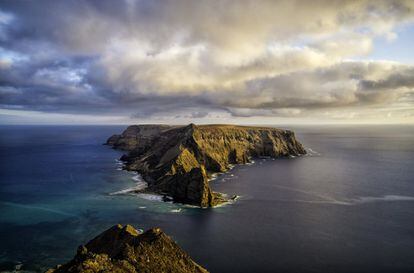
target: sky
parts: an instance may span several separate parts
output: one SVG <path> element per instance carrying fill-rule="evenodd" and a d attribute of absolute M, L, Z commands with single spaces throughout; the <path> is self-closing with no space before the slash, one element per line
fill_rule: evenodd
<path fill-rule="evenodd" d="M 0 124 L 118 124 L 151 123 L 181 124 L 190 123 L 287 124 L 351 124 L 356 123 L 391 124 L 414 123 L 414 0 L 315 0 L 264 1 L 256 0 L 192 0 L 48 1 L 0 0 Z"/>

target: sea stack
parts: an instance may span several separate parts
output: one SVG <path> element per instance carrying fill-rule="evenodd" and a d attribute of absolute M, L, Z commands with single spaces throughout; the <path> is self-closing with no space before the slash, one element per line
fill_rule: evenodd
<path fill-rule="evenodd" d="M 220 193 L 212 192 L 209 185 L 209 177 L 215 173 L 228 171 L 232 165 L 249 163 L 252 158 L 261 157 L 267 157 L 276 158 L 302 155 L 307 153 L 301 143 L 297 141 L 292 131 L 266 127 L 237 126 L 233 125 L 196 125 L 192 124 L 185 126 L 147 125 L 137 125 L 129 126 L 122 134 L 110 136 L 106 144 L 129 152 L 121 158 L 125 164 L 125 170 L 136 171 L 141 174 L 148 184 L 147 191 L 169 196 L 176 202 L 194 205 L 202 207 L 211 207 L 226 201 Z"/>

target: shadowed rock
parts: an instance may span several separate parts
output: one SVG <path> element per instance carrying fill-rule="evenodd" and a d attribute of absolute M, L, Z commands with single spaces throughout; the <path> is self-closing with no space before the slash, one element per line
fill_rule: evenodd
<path fill-rule="evenodd" d="M 168 236 L 158 228 L 151 229 L 141 234 L 130 225 L 123 226 L 118 224 L 107 230 L 89 242 L 84 246 L 80 246 L 77 253 L 73 259 L 68 263 L 53 269 L 48 270 L 47 273 L 107 273 L 111 272 L 140 273 L 168 272 L 175 273 L 207 273 L 209 272 L 197 264 Z"/>
<path fill-rule="evenodd" d="M 107 144 L 117 149 L 127 150 L 129 153 L 121 158 L 125 163 L 125 169 L 139 172 L 148 183 L 148 191 L 171 196 L 174 201 L 203 207 L 214 206 L 225 201 L 221 194 L 212 192 L 209 186 L 208 178 L 214 173 L 228 171 L 231 165 L 248 163 L 251 158 L 266 156 L 274 158 L 303 155 L 307 152 L 296 139 L 292 131 L 273 128 L 226 125 L 202 125 L 198 126 L 191 124 L 187 126 L 146 125 L 129 126 L 121 135 L 113 135 L 107 140 Z"/>

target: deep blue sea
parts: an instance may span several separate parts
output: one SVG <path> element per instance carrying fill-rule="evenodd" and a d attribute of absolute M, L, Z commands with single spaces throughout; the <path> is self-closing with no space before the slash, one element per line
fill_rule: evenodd
<path fill-rule="evenodd" d="M 125 126 L 0 126 L 0 272 L 19 268 L 23 270 L 39 272 L 73 258 L 78 246 L 116 223 L 129 223 L 138 228 L 160 227 L 171 236 L 199 263 L 213 273 L 320 272 L 352 273 L 357 272 L 414 272 L 414 126 L 312 126 L 291 128 L 310 152 L 308 156 L 279 160 L 257 159 L 253 165 L 236 166 L 232 171 L 211 182 L 215 190 L 242 196 L 234 204 L 212 209 L 200 209 L 152 200 L 151 196 L 119 195 L 110 194 L 135 186 L 134 174 L 120 170 L 118 159 L 123 153 L 102 145 L 110 135 L 121 132 Z"/>

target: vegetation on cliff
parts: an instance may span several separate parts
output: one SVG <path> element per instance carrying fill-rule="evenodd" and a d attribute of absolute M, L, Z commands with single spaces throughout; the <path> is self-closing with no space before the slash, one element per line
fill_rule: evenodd
<path fill-rule="evenodd" d="M 248 163 L 252 158 L 265 156 L 274 158 L 301 155 L 306 153 L 305 149 L 296 139 L 292 131 L 273 128 L 226 125 L 204 125 L 198 126 L 191 124 L 187 126 L 146 125 L 136 125 L 128 127 L 121 135 L 113 135 L 107 141 L 107 145 L 130 152 L 121 158 L 125 163 L 126 170 L 138 171 L 148 183 L 148 191 L 164 194 L 172 197 L 174 201 L 203 207 L 214 206 L 224 201 L 221 194 L 212 192 L 209 186 L 208 178 L 214 173 L 228 171 L 231 165 Z"/>

